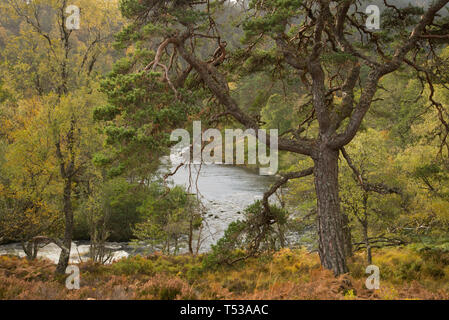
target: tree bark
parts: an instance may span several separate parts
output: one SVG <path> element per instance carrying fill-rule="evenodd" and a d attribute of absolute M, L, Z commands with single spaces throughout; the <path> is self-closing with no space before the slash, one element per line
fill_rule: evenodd
<path fill-rule="evenodd" d="M 314 177 L 315 175 L 315 185 L 317 197 L 317 212 L 318 214 L 317 225 L 319 240 L 319 253 L 322 266 L 333 271 L 336 276 L 348 272 L 346 261 L 346 251 L 345 238 L 343 230 L 343 218 L 340 209 L 338 182 L 338 157 L 339 151 L 331 149 L 323 145 L 320 149 L 317 156 L 314 160 L 315 164 Z"/>
<path fill-rule="evenodd" d="M 192 256 L 193 254 L 193 219 L 194 219 L 192 211 L 191 212 L 191 214 L 189 224 L 189 231 L 188 244 L 189 252 Z M 190 208 L 190 210 L 194 210 L 191 208 Z"/>
<path fill-rule="evenodd" d="M 372 255 L 368 232 L 368 194 L 365 192 L 363 199 L 363 202 L 364 218 L 362 222 L 363 231 L 365 244 L 366 244 L 366 250 L 368 266 L 372 264 Z"/>
<path fill-rule="evenodd" d="M 346 213 L 345 212 L 341 212 L 342 217 L 343 221 L 343 232 L 345 248 L 345 256 L 348 258 L 353 256 L 353 251 L 352 240 L 351 231 L 349 223 L 349 219 Z"/>
<path fill-rule="evenodd" d="M 363 227 L 364 237 L 364 241 L 366 246 L 366 250 L 367 260 L 368 265 L 371 265 L 372 263 L 372 252 L 369 240 L 368 233 L 368 224 L 364 222 Z"/>
<path fill-rule="evenodd" d="M 64 247 L 61 252 L 56 270 L 57 274 L 58 273 L 64 274 L 69 262 L 70 256 L 71 246 L 73 235 L 73 211 L 71 199 L 72 189 L 72 181 L 71 177 L 65 179 L 64 192 L 63 200 L 64 202 L 63 207 L 65 219 L 65 229 L 63 243 Z"/>

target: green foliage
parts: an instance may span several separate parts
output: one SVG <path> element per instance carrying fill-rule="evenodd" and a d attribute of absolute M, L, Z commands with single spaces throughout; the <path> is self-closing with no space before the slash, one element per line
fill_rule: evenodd
<path fill-rule="evenodd" d="M 124 274 L 129 276 L 138 275 L 144 275 L 153 276 L 159 274 L 177 276 L 181 276 L 186 279 L 193 282 L 196 278 L 202 274 L 202 257 L 194 257 L 186 255 L 171 256 L 153 255 L 148 257 L 144 257 L 140 255 L 135 256 L 122 259 L 110 266 L 111 271 L 110 272 L 116 275 L 120 275 Z"/>
<path fill-rule="evenodd" d="M 243 250 L 239 250 L 242 246 L 242 242 L 241 237 L 246 227 L 245 222 L 239 220 L 230 223 L 225 231 L 224 236 L 218 240 L 216 244 L 212 246 L 211 251 L 204 260 L 204 268 L 212 268 L 227 261 L 234 261 L 241 258 L 245 257 L 245 252 Z"/>
<path fill-rule="evenodd" d="M 222 111 L 223 98 L 215 99 L 195 68 L 188 75 L 183 86 L 176 81 L 187 65 L 173 43 L 163 49 L 163 55 L 156 58 L 156 48 L 166 39 L 190 30 L 196 34 L 194 40 L 185 42 L 185 49 L 197 58 L 210 64 L 216 57 L 217 42 L 227 41 L 226 60 L 213 65 L 222 73 L 224 91 L 228 91 L 239 107 L 264 128 L 275 128 L 287 138 L 321 138 L 312 104 L 310 63 L 300 72 L 286 61 L 288 56 L 297 62 L 310 61 L 312 47 L 322 65 L 325 103 L 329 112 L 342 110 L 347 93 L 341 94 L 344 78 L 356 59 L 366 64 L 366 59 L 340 50 L 338 40 L 330 36 L 335 21 L 327 22 L 319 50 L 314 38 L 318 8 L 302 0 L 250 0 L 248 12 L 244 12 L 235 4 L 214 1 L 205 6 L 193 0 L 119 0 L 120 11 L 129 23 L 115 36 L 114 53 L 109 38 L 122 24 L 117 12 L 106 4 L 83 0 L 83 28 L 61 39 L 58 1 L 49 0 L 47 5 L 26 6 L 15 1 L 21 10 L 16 10 L 7 2 L 1 2 L 0 50 L 0 239 L 26 241 L 37 235 L 61 235 L 65 182 L 70 189 L 70 202 L 75 212 L 75 234 L 78 239 L 100 234 L 102 240 L 124 241 L 135 237 L 167 253 L 178 253 L 202 226 L 201 207 L 196 198 L 180 187 L 168 188 L 156 179 L 161 157 L 166 155 L 172 143 L 169 138 L 173 129 L 190 127 L 192 119 L 208 119 Z M 354 242 L 363 242 L 365 237 L 397 236 L 417 246 L 413 252 L 394 249 L 373 262 L 381 265 L 388 279 L 447 279 L 447 239 L 449 224 L 448 126 L 449 96 L 447 88 L 449 65 L 447 39 L 449 17 L 445 13 L 424 29 L 426 34 L 435 36 L 431 55 L 424 36 L 408 59 L 415 59 L 427 68 L 435 86 L 431 88 L 419 79 L 414 71 L 405 67 L 381 80 L 373 102 L 356 136 L 346 148 L 361 176 L 358 178 L 340 156 L 339 183 L 342 209 L 348 216 Z M 316 201 L 313 176 L 289 183 L 278 195 L 283 208 L 271 205 L 268 218 L 260 201 L 246 208 L 244 220 L 232 222 L 204 261 L 204 266 L 208 268 L 300 243 L 316 249 Z M 382 8 L 381 31 L 366 32 L 354 26 L 366 17 L 352 10 L 344 32 L 351 45 L 366 57 L 377 63 L 390 61 L 397 44 L 408 41 L 411 29 L 423 15 L 423 8 L 408 6 L 402 0 L 397 8 Z M 196 261 L 184 271 L 176 263 L 181 261 L 154 260 L 137 257 L 121 261 L 111 267 L 118 274 L 154 276 L 166 269 L 171 273 L 190 273 L 186 277 L 193 279 L 203 270 Z M 298 262 L 300 255 L 283 250 L 273 259 L 286 274 L 307 273 L 312 265 Z M 165 286 L 165 279 L 156 279 L 141 294 L 169 299 L 182 295 L 183 285 Z M 312 159 L 288 152 L 281 153 L 281 167 L 288 171 L 301 170 L 314 164 Z M 258 287 L 249 281 L 226 279 L 224 287 L 234 292 L 243 292 Z M 370 69 L 363 64 L 354 94 L 355 104 L 359 103 Z M 364 189 L 360 180 L 375 185 L 385 185 L 400 190 L 400 194 L 374 192 Z M 77 166 L 70 181 L 60 169 Z M 336 124 L 336 134 L 341 133 L 347 118 Z M 354 298 L 356 291 L 346 290 L 346 298 Z M 353 274 L 363 274 L 360 263 Z M 277 222 L 270 226 L 263 219 Z M 370 1 L 361 1 L 359 9 Z M 289 235 L 298 241 L 286 241 Z M 429 95 L 436 103 L 429 105 Z M 97 4 L 103 15 L 97 14 Z"/>
<path fill-rule="evenodd" d="M 127 173 L 128 175 L 145 179 L 152 175 L 158 167 L 160 156 L 166 153 L 170 144 L 170 134 L 173 129 L 183 127 L 191 114 L 197 111 L 197 96 L 181 89 L 175 94 L 169 84 L 163 81 L 161 73 L 149 71 L 135 72 L 131 69 L 129 60 L 120 60 L 109 75 L 102 83 L 102 91 L 107 95 L 108 103 L 102 106 L 98 106 L 94 111 L 94 118 L 103 124 L 107 145 L 103 159 L 108 159 L 107 164 L 110 176 Z"/>
<path fill-rule="evenodd" d="M 178 186 L 167 190 L 161 184 L 153 183 L 149 189 L 149 194 L 139 208 L 139 212 L 143 215 L 144 221 L 135 226 L 134 233 L 138 240 L 144 241 L 152 245 L 153 248 L 160 248 L 165 253 L 171 254 L 173 248 L 173 253 L 177 254 L 179 250 L 185 243 L 185 238 L 193 232 L 201 227 L 202 219 L 198 200 L 193 196 L 187 193 L 182 187 Z M 193 240 L 190 237 L 189 241 Z"/>
<path fill-rule="evenodd" d="M 345 163 L 342 167 L 341 174 L 341 179 L 340 194 L 342 201 L 342 208 L 348 214 L 351 221 L 353 221 L 353 232 L 354 242 L 358 242 L 363 241 L 362 226 L 360 223 L 366 219 L 369 226 L 370 236 L 375 236 L 376 233 L 385 235 L 385 230 L 390 229 L 390 226 L 394 225 L 401 213 L 402 200 L 400 195 L 393 193 L 382 194 L 377 192 L 369 191 L 365 191 L 351 169 Z M 349 154 L 353 163 L 357 168 L 365 184 L 383 184 L 391 189 L 395 188 L 401 191 L 400 173 L 394 161 L 395 160 L 393 156 L 395 148 L 389 139 L 386 132 L 379 132 L 369 128 L 368 130 L 359 134 L 347 148 Z M 368 144 L 370 148 L 365 148 Z"/>
<path fill-rule="evenodd" d="M 143 221 L 143 217 L 139 209 L 145 200 L 149 192 L 142 185 L 128 183 L 125 178 L 115 178 L 105 182 L 100 187 L 100 191 L 92 195 L 93 199 L 99 203 L 93 209 L 92 213 L 98 216 L 96 219 L 105 219 L 105 227 L 108 232 L 108 241 L 130 241 L 133 237 L 133 229 L 137 223 Z M 94 222 L 89 215 L 89 208 L 87 203 L 81 206 L 75 215 L 75 237 L 79 239 L 86 239 L 88 236 L 89 228 Z"/>
<path fill-rule="evenodd" d="M 301 11 L 302 0 L 270 0 L 261 2 L 257 0 L 254 0 L 249 3 L 249 9 L 254 9 L 256 8 L 265 10 L 269 13 L 255 17 L 251 17 L 244 22 L 243 28 L 246 33 L 245 35 L 248 40 L 261 33 L 271 34 L 275 35 L 280 32 L 284 31 L 285 24 L 289 19 L 297 16 Z"/>
<path fill-rule="evenodd" d="M 284 245 L 282 242 L 285 237 L 283 228 L 287 223 L 287 212 L 276 206 L 270 204 L 270 216 L 272 220 L 277 222 L 275 224 L 268 226 L 261 223 L 264 218 L 262 214 L 263 208 L 261 201 L 257 201 L 244 210 L 245 220 L 238 220 L 229 224 L 224 234 L 212 248 L 211 253 L 207 255 L 204 261 L 204 267 L 209 268 L 213 268 L 221 264 L 231 264 L 263 252 L 276 250 Z M 257 247 L 254 247 L 254 243 L 258 243 Z"/>
<path fill-rule="evenodd" d="M 297 123 L 299 118 L 297 114 L 291 111 L 293 104 L 297 103 L 298 99 L 298 95 L 294 95 L 287 97 L 283 97 L 278 94 L 272 94 L 269 98 L 265 105 L 261 111 L 262 118 L 266 123 L 266 127 L 272 129 L 278 129 L 279 133 L 281 134 L 292 128 L 294 128 Z"/>

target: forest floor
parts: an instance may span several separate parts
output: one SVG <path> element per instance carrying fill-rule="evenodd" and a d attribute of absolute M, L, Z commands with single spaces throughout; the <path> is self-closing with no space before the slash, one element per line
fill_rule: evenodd
<path fill-rule="evenodd" d="M 91 263 L 80 264 L 80 290 L 68 290 L 65 286 L 66 275 L 55 275 L 55 266 L 46 260 L 30 261 L 9 256 L 0 256 L 0 299 L 249 299 L 449 299 L 449 252 L 430 250 L 416 250 L 409 247 L 378 250 L 374 251 L 373 263 L 380 268 L 380 288 L 376 290 L 368 290 L 365 286 L 366 279 L 369 275 L 365 274 L 366 263 L 363 253 L 357 254 L 349 261 L 350 273 L 336 278 L 329 271 L 321 269 L 318 255 L 301 250 L 283 249 L 277 252 L 253 258 L 232 266 L 222 266 L 211 269 L 203 266 L 203 257 L 153 255 L 146 257 L 138 256 L 124 259 L 109 265 L 98 265 Z"/>

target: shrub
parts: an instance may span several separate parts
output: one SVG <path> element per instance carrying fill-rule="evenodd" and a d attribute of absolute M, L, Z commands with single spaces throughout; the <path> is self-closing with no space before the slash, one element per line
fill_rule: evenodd
<path fill-rule="evenodd" d="M 135 256 L 122 259 L 112 265 L 112 269 L 114 274 L 118 274 L 133 275 L 137 274 L 154 275 L 155 273 L 154 262 L 139 255 Z"/>
<path fill-rule="evenodd" d="M 164 275 L 156 275 L 143 285 L 143 286 L 139 293 L 139 296 L 144 299 L 169 300 L 173 300 L 177 299 L 188 300 L 196 299 L 195 295 L 192 288 L 184 281 L 178 277 L 168 277 Z"/>

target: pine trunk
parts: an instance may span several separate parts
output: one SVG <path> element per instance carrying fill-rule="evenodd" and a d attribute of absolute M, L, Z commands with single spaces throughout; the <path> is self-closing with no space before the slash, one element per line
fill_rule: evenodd
<path fill-rule="evenodd" d="M 320 150 L 318 157 L 315 160 L 315 168 L 314 172 L 315 178 L 315 185 L 317 197 L 318 220 L 319 252 L 322 266 L 333 271 L 336 276 L 348 272 L 346 261 L 347 249 L 345 231 L 342 215 L 340 211 L 340 204 L 338 191 L 338 159 L 339 151 L 325 147 Z"/>

